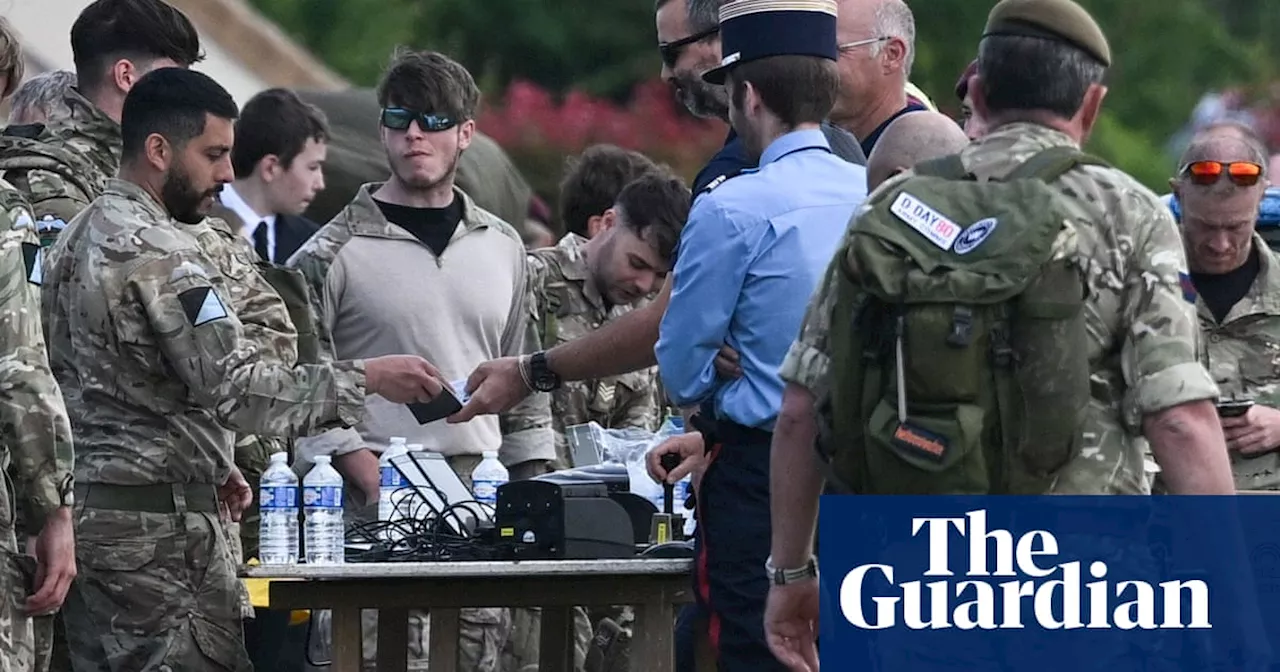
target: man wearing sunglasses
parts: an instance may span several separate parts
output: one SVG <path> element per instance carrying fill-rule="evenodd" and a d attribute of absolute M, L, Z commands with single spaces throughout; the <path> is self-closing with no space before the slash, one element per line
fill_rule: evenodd
<path fill-rule="evenodd" d="M 674 88 L 677 97 L 694 115 L 728 121 L 728 98 L 724 87 L 704 81 L 701 74 L 721 64 L 721 46 L 717 11 L 727 0 L 659 0 L 656 13 L 656 28 L 663 65 L 660 76 Z M 722 150 L 714 156 L 692 182 L 692 191 L 696 195 L 718 179 L 731 177 L 753 166 L 737 133 L 731 129 Z M 866 155 L 853 135 L 830 123 L 823 123 L 822 129 L 834 153 L 847 161 L 866 166 Z"/>
<path fill-rule="evenodd" d="M 1233 125 L 1203 130 L 1191 142 L 1170 185 L 1180 204 L 1182 232 L 1194 286 L 1199 296 L 1196 307 L 1203 336 L 1201 358 L 1221 390 L 1220 416 L 1238 490 L 1280 490 L 1280 376 L 1280 307 L 1275 298 L 1280 292 L 1280 258 L 1265 243 L 1254 227 L 1267 185 L 1266 150 L 1260 138 L 1244 126 Z M 1241 415 L 1226 409 L 1229 402 L 1253 402 Z"/>
<path fill-rule="evenodd" d="M 340 357 L 347 353 L 408 352 L 426 356 L 451 380 L 463 378 L 484 360 L 535 352 L 540 342 L 533 320 L 526 254 L 522 238 L 510 225 L 480 207 L 454 184 L 460 158 L 473 138 L 479 90 L 464 66 L 435 51 L 399 53 L 378 87 L 380 134 L 392 174 L 386 182 L 363 185 L 351 203 L 302 247 L 287 263 L 301 270 L 312 288 L 321 341 Z M 379 482 L 378 456 L 395 436 L 444 454 L 466 485 L 485 451 L 497 451 L 513 481 L 544 473 L 555 456 L 548 395 L 533 395 L 500 418 L 488 417 L 464 424 L 419 423 L 409 408 L 375 396 L 367 397 L 367 420 L 352 430 L 341 430 L 298 442 L 301 452 L 335 455 L 333 462 L 349 482 L 365 494 L 366 506 L 350 512 L 353 519 L 374 518 Z M 464 672 L 492 672 L 511 625 L 506 609 L 463 609 L 460 643 Z M 427 646 L 423 612 L 410 611 L 409 669 L 425 669 Z M 377 659 L 373 622 L 366 625 L 365 661 Z"/>

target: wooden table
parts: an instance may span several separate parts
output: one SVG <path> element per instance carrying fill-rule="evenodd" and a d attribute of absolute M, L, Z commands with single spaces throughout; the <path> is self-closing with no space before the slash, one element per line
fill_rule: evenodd
<path fill-rule="evenodd" d="M 541 607 L 540 670 L 573 670 L 572 606 L 634 605 L 635 617 L 631 650 L 645 652 L 646 672 L 672 672 L 674 665 L 674 605 L 693 601 L 690 577 L 691 559 L 627 559 L 623 560 L 583 560 L 392 563 L 351 563 L 327 566 L 292 565 L 244 567 L 244 577 L 270 579 L 270 603 L 273 609 L 330 609 L 332 613 L 332 672 L 360 672 L 362 663 L 361 609 L 379 609 L 377 659 L 379 672 L 404 672 L 407 667 L 408 610 L 425 608 L 431 612 L 429 670 L 443 672 L 458 671 L 459 608 Z"/>

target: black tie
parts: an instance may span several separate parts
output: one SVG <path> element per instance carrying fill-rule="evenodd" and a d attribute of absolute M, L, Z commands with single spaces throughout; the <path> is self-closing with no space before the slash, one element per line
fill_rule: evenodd
<path fill-rule="evenodd" d="M 253 235 L 255 249 L 260 258 L 266 261 L 271 261 L 270 253 L 268 245 L 268 223 L 262 220 L 255 229 Z"/>

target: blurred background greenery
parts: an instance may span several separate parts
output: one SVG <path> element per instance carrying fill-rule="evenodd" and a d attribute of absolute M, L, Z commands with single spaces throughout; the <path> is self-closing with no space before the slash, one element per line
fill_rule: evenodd
<path fill-rule="evenodd" d="M 651 0 L 253 0 L 257 7 L 336 70 L 359 85 L 373 85 L 397 44 L 443 51 L 460 60 L 474 73 L 490 105 L 501 105 L 512 82 L 532 82 L 556 99 L 574 92 L 604 99 L 626 110 L 637 87 L 657 77 L 659 66 Z M 1265 97 L 1280 68 L 1280 0 L 1080 0 L 1095 14 L 1111 41 L 1116 60 L 1108 82 L 1111 91 L 1090 148 L 1162 193 L 1172 166 L 1170 140 L 1187 123 L 1193 108 L 1206 92 L 1237 86 L 1255 98 Z M 956 78 L 974 56 L 978 38 L 992 2 L 978 0 L 914 0 L 918 53 L 912 79 L 947 113 L 959 112 L 952 91 Z M 509 137 L 503 141 L 519 166 L 528 165 Z M 543 195 L 554 180 L 528 176 Z M 561 147 L 568 154 L 581 147 Z"/>

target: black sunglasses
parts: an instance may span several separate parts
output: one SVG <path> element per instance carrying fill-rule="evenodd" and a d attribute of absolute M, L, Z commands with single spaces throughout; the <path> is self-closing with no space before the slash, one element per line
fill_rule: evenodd
<path fill-rule="evenodd" d="M 660 43 L 658 45 L 663 62 L 669 68 L 674 68 L 676 63 L 679 59 L 682 49 L 686 46 L 718 33 L 720 29 L 719 24 L 698 33 L 667 43 Z"/>
<path fill-rule="evenodd" d="M 413 120 L 417 120 L 420 128 L 425 132 L 437 132 L 447 130 L 457 125 L 456 121 L 449 117 L 441 116 L 399 108 L 386 108 L 381 111 L 380 120 L 381 124 L 389 129 L 401 131 L 408 129 Z"/>

